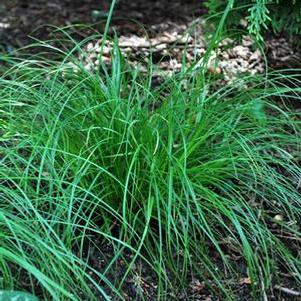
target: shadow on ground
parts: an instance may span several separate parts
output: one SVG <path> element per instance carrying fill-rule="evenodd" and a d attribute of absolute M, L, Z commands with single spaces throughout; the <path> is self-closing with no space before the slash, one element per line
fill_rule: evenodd
<path fill-rule="evenodd" d="M 31 39 L 29 35 L 39 39 L 47 39 L 52 29 L 44 25 L 52 25 L 60 27 L 78 24 L 90 25 L 94 23 L 93 28 L 101 32 L 103 29 L 103 22 L 99 25 L 99 21 L 104 21 L 110 5 L 111 0 L 55 0 L 51 1 L 37 0 L 2 0 L 0 4 L 0 44 L 10 47 L 19 47 L 30 43 Z M 114 24 L 119 25 L 123 34 L 127 32 L 137 32 L 139 25 L 135 25 L 135 21 L 145 26 L 168 22 L 185 22 L 201 15 L 205 12 L 200 0 L 162 0 L 158 1 L 144 0 L 127 1 L 125 0 L 118 0 L 114 14 Z"/>

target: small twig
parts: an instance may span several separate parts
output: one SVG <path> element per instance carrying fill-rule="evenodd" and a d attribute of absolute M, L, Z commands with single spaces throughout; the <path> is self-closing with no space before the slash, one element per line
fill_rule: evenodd
<path fill-rule="evenodd" d="M 298 276 L 298 273 L 287 273 L 279 272 L 279 271 L 276 273 L 282 276 L 290 278 L 294 278 L 294 277 Z"/>
<path fill-rule="evenodd" d="M 274 288 L 281 291 L 282 292 L 289 295 L 294 296 L 301 296 L 301 292 L 296 291 L 288 288 L 282 287 L 278 285 L 275 285 Z"/>
<path fill-rule="evenodd" d="M 286 239 L 291 240 L 297 241 L 301 242 L 301 238 L 291 236 L 279 235 L 277 233 L 277 237 Z M 278 231 L 274 231 L 272 232 L 276 232 Z"/>

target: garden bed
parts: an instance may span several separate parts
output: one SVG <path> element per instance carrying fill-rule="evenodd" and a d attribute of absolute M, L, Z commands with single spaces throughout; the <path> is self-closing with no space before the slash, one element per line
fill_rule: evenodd
<path fill-rule="evenodd" d="M 55 42 L 19 51 L 20 47 L 31 45 L 34 40 L 52 40 L 58 33 L 49 24 L 60 27 L 66 26 L 64 35 L 69 32 L 77 43 L 97 31 L 103 32 L 105 22 L 83 27 L 107 16 L 108 9 L 107 1 L 2 1 L 0 8 L 4 13 L 0 22 L 0 43 L 6 55 L 1 82 L 1 134 L 1 193 L 3 200 L 1 211 L 5 253 L 1 248 L 1 260 L 3 282 L 12 286 L 3 288 L 26 290 L 46 300 L 122 300 L 226 300 L 225 286 L 235 300 L 254 300 L 254 295 L 266 300 L 300 300 L 300 288 L 297 279 L 300 244 L 300 152 L 300 115 L 296 110 L 301 90 L 299 74 L 265 74 L 269 69 L 300 66 L 300 55 L 287 39 L 270 37 L 266 42 L 267 66 L 264 55 L 246 34 L 241 41 L 225 39 L 210 53 L 205 72 L 197 73 L 208 46 L 207 29 L 202 16 L 206 11 L 199 1 L 146 1 L 118 2 L 107 42 L 96 36 L 85 41 L 72 52 L 61 53 Z M 55 55 L 34 56 L 43 48 Z M 114 29 L 118 34 L 118 47 L 114 35 Z M 115 55 L 114 50 L 119 49 L 122 56 Z M 293 102 L 294 110 L 287 108 Z"/>

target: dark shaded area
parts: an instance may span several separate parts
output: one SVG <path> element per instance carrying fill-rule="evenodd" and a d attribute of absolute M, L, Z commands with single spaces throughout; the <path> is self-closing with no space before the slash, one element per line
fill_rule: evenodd
<path fill-rule="evenodd" d="M 19 47 L 31 43 L 27 35 L 31 35 L 38 39 L 47 39 L 50 33 L 53 29 L 44 27 L 49 24 L 60 27 L 78 24 L 88 25 L 93 24 L 93 28 L 101 32 L 104 26 L 104 22 L 111 3 L 111 0 L 55 0 L 51 1 L 39 0 L 2 0 L 0 4 L 0 43 L 7 48 L 12 47 Z M 202 6 L 202 1 L 198 0 L 176 0 L 172 1 L 166 0 L 154 1 L 138 0 L 132 1 L 118 0 L 114 14 L 113 24 L 119 26 L 119 30 L 123 32 L 136 32 L 138 25 L 134 21 L 138 22 L 145 26 L 171 21 L 181 23 L 199 16 L 206 11 Z M 35 30 L 42 26 L 39 31 Z"/>

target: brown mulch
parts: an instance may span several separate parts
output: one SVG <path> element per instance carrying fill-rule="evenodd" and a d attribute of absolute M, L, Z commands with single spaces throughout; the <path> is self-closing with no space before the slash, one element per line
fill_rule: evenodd
<path fill-rule="evenodd" d="M 0 4 L 0 43 L 6 42 L 14 46 L 21 46 L 30 42 L 29 36 L 38 27 L 47 24 L 62 27 L 77 24 L 90 24 L 104 20 L 109 8 L 110 0 L 54 0 L 50 1 L 40 0 L 2 0 Z M 118 24 L 123 32 L 137 31 L 138 25 L 134 25 L 130 20 L 134 20 L 142 25 L 147 26 L 174 21 L 180 24 L 192 19 L 203 14 L 205 10 L 201 5 L 202 1 L 196 0 L 183 0 L 171 1 L 167 0 L 153 1 L 138 0 L 132 1 L 117 1 L 117 5 L 114 14 L 114 20 L 113 24 Z M 50 29 L 40 32 L 38 38 L 43 40 L 47 39 Z M 94 28 L 101 30 L 101 26 L 95 24 Z"/>
<path fill-rule="evenodd" d="M 181 69 L 183 56 L 188 65 L 197 62 L 201 63 L 202 57 L 206 50 L 205 32 L 208 27 L 200 17 L 206 12 L 201 0 L 160 0 L 155 1 L 147 0 L 137 0 L 133 1 L 117 0 L 111 28 L 117 31 L 119 38 L 119 44 L 123 53 L 131 64 L 135 66 L 140 65 L 145 69 L 151 53 L 153 61 L 158 68 L 159 73 L 171 74 Z M 68 27 L 80 39 L 86 38 L 92 32 L 103 32 L 109 7 L 110 0 L 55 0 L 51 1 L 37 0 L 2 0 L 0 4 L 0 47 L 6 52 L 10 52 L 19 47 L 32 43 L 33 39 L 46 40 L 51 38 L 55 27 Z M 250 74 L 263 73 L 265 69 L 264 57 L 256 47 L 249 37 L 245 37 L 241 43 L 226 38 L 219 49 L 211 54 L 210 64 L 208 71 L 223 78 L 223 83 L 231 81 L 241 74 Z M 271 38 L 267 43 L 266 53 L 273 67 L 278 68 L 298 66 L 301 57 L 285 39 L 279 40 Z M 99 64 L 97 53 L 100 42 L 96 40 L 87 45 L 87 53 L 86 64 L 88 69 L 92 69 Z M 111 46 L 109 43 L 102 59 L 109 62 Z M 84 25 L 92 26 L 88 29 L 83 29 Z M 81 27 L 72 28 L 79 23 Z"/>

